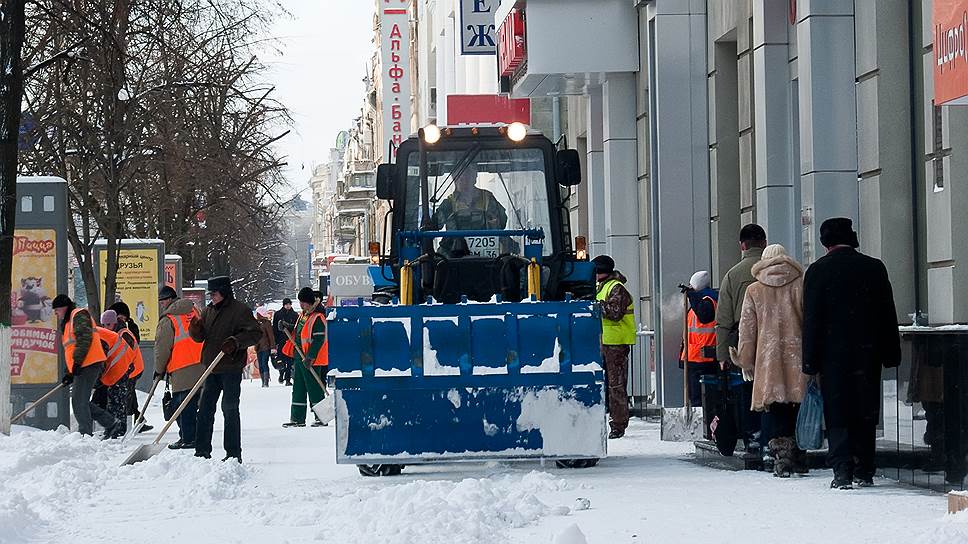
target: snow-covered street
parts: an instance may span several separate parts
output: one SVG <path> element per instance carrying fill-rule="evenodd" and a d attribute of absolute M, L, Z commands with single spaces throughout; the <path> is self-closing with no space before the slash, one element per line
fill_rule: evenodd
<path fill-rule="evenodd" d="M 764 473 L 720 471 L 689 463 L 690 445 L 658 442 L 657 424 L 635 419 L 625 439 L 610 442 L 610 457 L 593 469 L 563 470 L 537 463 L 442 465 L 407 467 L 401 477 L 373 479 L 360 476 L 356 467 L 334 464 L 334 427 L 285 429 L 279 426 L 288 417 L 290 389 L 276 384 L 264 390 L 254 381 L 243 384 L 242 402 L 244 465 L 194 458 L 189 451 L 165 451 L 147 462 L 121 469 L 120 463 L 137 444 L 97 441 L 66 432 L 41 432 L 18 426 L 11 437 L 0 436 L 0 542 L 134 542 L 138 543 L 207 542 L 471 543 L 481 542 L 575 542 L 575 524 L 590 543 L 651 542 L 968 542 L 968 517 L 945 515 L 945 497 L 878 480 L 875 489 L 829 491 L 830 471 L 817 472 L 801 479 L 777 480 Z M 160 404 L 151 407 L 148 420 L 160 428 Z M 217 422 L 214 457 L 222 456 Z M 154 438 L 153 432 L 135 438 L 140 444 Z M 580 497 L 591 503 L 585 510 Z"/>

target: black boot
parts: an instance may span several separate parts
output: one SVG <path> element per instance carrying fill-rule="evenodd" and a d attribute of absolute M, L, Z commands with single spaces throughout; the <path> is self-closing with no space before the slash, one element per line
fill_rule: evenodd
<path fill-rule="evenodd" d="M 224 462 L 230 460 L 234 460 L 238 462 L 240 464 L 242 464 L 242 459 L 241 454 L 237 455 L 227 455 L 221 459 Z"/>
<path fill-rule="evenodd" d="M 833 489 L 849 490 L 852 489 L 852 474 L 847 470 L 840 470 L 834 469 L 834 478 L 829 486 Z"/>
<path fill-rule="evenodd" d="M 304 427 L 307 425 L 303 422 L 298 422 L 290 421 L 283 424 L 282 423 L 282 427 L 286 428 L 299 427 Z"/>
<path fill-rule="evenodd" d="M 622 430 L 614 430 L 614 429 L 608 434 L 608 439 L 616 439 L 621 438 L 624 436 L 625 432 Z"/>

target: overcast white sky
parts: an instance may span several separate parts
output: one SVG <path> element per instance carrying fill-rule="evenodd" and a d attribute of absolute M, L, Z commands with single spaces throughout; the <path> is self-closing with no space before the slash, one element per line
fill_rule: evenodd
<path fill-rule="evenodd" d="M 279 18 L 272 34 L 279 39 L 284 50 L 280 57 L 268 60 L 272 70 L 268 77 L 277 86 L 278 98 L 289 107 L 293 117 L 293 131 L 278 144 L 279 151 L 288 156 L 287 177 L 294 192 L 300 192 L 308 198 L 308 182 L 314 166 L 325 162 L 330 148 L 334 146 L 338 132 L 349 128 L 352 120 L 358 116 L 363 103 L 363 78 L 366 73 L 365 68 L 372 52 L 372 19 L 374 4 L 372 0 L 280 0 L 292 16 Z"/>

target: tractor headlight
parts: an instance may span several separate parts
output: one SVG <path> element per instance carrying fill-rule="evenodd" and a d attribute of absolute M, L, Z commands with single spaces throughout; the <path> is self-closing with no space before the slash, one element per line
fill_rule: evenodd
<path fill-rule="evenodd" d="M 441 131 L 439 127 L 434 124 L 430 124 L 423 128 L 423 138 L 426 143 L 431 145 L 436 143 L 440 140 L 441 136 Z"/>
<path fill-rule="evenodd" d="M 525 124 L 518 122 L 514 122 L 509 125 L 507 130 L 507 134 L 510 139 L 515 142 L 519 142 L 523 140 L 527 135 L 528 128 Z"/>

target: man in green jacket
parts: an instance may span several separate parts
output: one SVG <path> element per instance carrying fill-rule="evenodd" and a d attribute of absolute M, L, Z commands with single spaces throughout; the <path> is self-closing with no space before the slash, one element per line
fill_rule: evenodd
<path fill-rule="evenodd" d="M 290 420 L 282 427 L 304 427 L 309 407 L 322 401 L 325 394 L 310 371 L 324 380 L 328 369 L 327 332 L 325 309 L 321 302 L 321 296 L 309 287 L 299 290 L 298 298 L 302 311 L 296 324 L 281 323 L 280 325 L 291 331 L 298 349 L 294 349 L 293 379 Z M 317 417 L 312 426 L 326 426 Z M 305 361 L 300 354 L 301 350 L 305 355 Z"/>
<path fill-rule="evenodd" d="M 767 238 L 764 229 L 756 224 L 748 224 L 740 230 L 741 261 L 730 269 L 721 280 L 718 303 L 715 316 L 716 320 L 717 360 L 724 363 L 730 361 L 729 347 L 738 347 L 738 329 L 746 288 L 756 281 L 752 274 L 752 266 L 761 259 L 763 251 L 767 244 Z"/>
<path fill-rule="evenodd" d="M 629 357 L 631 346 L 635 344 L 636 334 L 633 298 L 625 286 L 626 277 L 615 269 L 615 262 L 610 256 L 600 255 L 593 260 L 597 283 L 596 299 L 601 304 L 602 318 L 602 352 L 607 384 L 607 395 L 610 431 L 608 439 L 622 438 L 629 423 L 628 393 L 627 388 Z"/>

